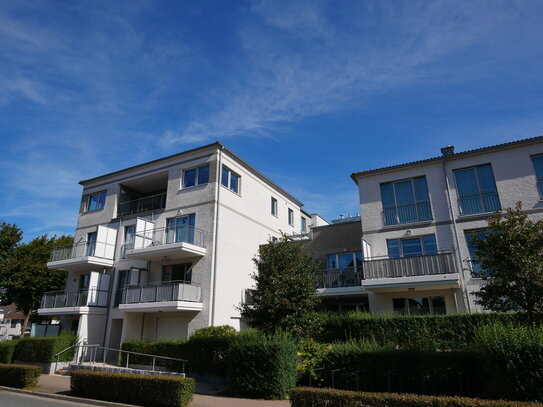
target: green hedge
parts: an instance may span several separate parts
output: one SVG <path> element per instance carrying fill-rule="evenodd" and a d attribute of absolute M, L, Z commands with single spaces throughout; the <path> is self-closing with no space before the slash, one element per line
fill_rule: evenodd
<path fill-rule="evenodd" d="M 290 393 L 291 407 L 328 407 L 332 406 L 343 407 L 358 407 L 362 406 L 367 407 L 543 407 L 543 404 L 536 403 L 495 400 L 486 400 L 456 397 L 449 397 L 427 396 L 408 394 L 380 393 L 366 393 L 328 389 L 304 388 L 297 388 Z"/>
<path fill-rule="evenodd" d="M 381 345 L 391 344 L 406 349 L 422 349 L 426 350 L 437 349 L 460 349 L 470 345 L 473 341 L 478 327 L 494 323 L 498 323 L 510 325 L 527 325 L 531 322 L 524 313 L 490 313 L 423 316 L 373 315 L 367 313 L 353 312 L 351 313 L 328 313 L 318 314 L 321 321 L 321 329 L 316 338 L 319 342 L 328 343 L 353 339 L 374 339 Z"/>
<path fill-rule="evenodd" d="M 75 396 L 152 407 L 187 407 L 192 399 L 195 383 L 194 379 L 171 376 L 143 375 L 86 371 L 76 371 L 71 373 L 70 385 L 71 393 Z"/>
<path fill-rule="evenodd" d="M 0 342 L 0 363 L 11 363 L 13 359 L 14 350 L 17 343 L 17 341 L 9 340 L 11 341 L 6 341 Z"/>
<path fill-rule="evenodd" d="M 164 356 L 179 359 L 185 359 L 184 345 L 186 341 L 182 340 L 171 340 L 169 341 L 149 342 L 135 341 L 123 342 L 121 349 L 123 350 L 154 355 Z M 179 362 L 156 359 L 156 366 L 163 366 L 174 372 L 182 372 L 183 367 L 181 362 Z M 129 357 L 129 362 L 132 366 L 134 364 L 143 365 L 152 365 L 152 357 L 131 354 Z M 123 367 L 126 363 L 127 354 L 122 353 L 120 357 L 120 362 Z"/>
<path fill-rule="evenodd" d="M 15 360 L 24 362 L 45 363 L 56 362 L 55 354 L 75 344 L 77 340 L 76 336 L 71 334 L 65 334 L 55 337 L 43 337 L 23 338 L 17 341 L 13 358 Z M 74 359 L 75 348 L 72 349 L 60 355 L 60 361 L 70 361 Z"/>
<path fill-rule="evenodd" d="M 0 385 L 3 386 L 19 388 L 32 387 L 36 386 L 38 379 L 42 372 L 41 367 L 15 364 L 0 364 Z"/>
<path fill-rule="evenodd" d="M 235 396 L 252 398 L 275 399 L 285 399 L 296 383 L 296 356 L 297 348 L 295 343 L 284 335 L 267 336 L 263 335 L 240 335 L 231 343 L 229 357 L 229 371 L 228 376 L 230 393 Z"/>

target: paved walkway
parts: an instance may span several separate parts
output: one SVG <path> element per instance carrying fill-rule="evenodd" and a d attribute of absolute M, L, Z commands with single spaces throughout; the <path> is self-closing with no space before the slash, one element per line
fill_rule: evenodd
<path fill-rule="evenodd" d="M 197 382 L 197 387 L 190 407 L 282 407 L 290 407 L 289 401 L 282 400 L 278 401 L 260 400 L 234 398 L 217 396 L 212 394 L 222 390 L 222 387 L 211 384 Z M 70 387 L 70 377 L 53 375 L 41 375 L 38 383 L 39 387 L 34 390 L 45 393 L 56 394 L 61 394 L 65 395 L 69 393 Z"/>

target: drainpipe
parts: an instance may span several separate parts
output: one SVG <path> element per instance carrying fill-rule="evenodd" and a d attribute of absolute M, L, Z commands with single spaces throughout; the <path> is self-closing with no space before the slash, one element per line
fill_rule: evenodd
<path fill-rule="evenodd" d="M 456 245 L 456 256 L 460 270 L 459 275 L 462 288 L 461 291 L 463 295 L 464 303 L 465 308 L 467 309 L 468 313 L 472 313 L 469 299 L 469 295 L 467 290 L 467 286 L 465 281 L 464 270 L 462 266 L 462 260 L 460 252 L 460 247 L 459 236 L 455 218 L 454 214 L 449 181 L 447 174 L 446 167 L 446 157 L 444 156 L 442 160 L 442 166 L 443 174 L 446 186 L 449 213 L 452 223 L 453 230 L 454 234 L 454 242 Z"/>
<path fill-rule="evenodd" d="M 215 315 L 215 305 L 216 283 L 216 277 L 218 246 L 218 227 L 219 211 L 220 179 L 222 164 L 222 153 L 224 148 L 222 145 L 218 150 L 218 163 L 216 171 L 216 192 L 214 205 L 215 213 L 213 228 L 213 233 L 214 245 L 212 253 L 211 283 L 210 288 L 210 310 L 208 323 L 209 327 L 214 325 Z"/>

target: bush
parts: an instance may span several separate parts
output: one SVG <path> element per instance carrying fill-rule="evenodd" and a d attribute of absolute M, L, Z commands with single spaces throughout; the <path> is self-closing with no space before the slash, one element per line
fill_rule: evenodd
<path fill-rule="evenodd" d="M 278 399 L 284 399 L 294 387 L 296 382 L 296 345 L 291 339 L 284 335 L 276 335 L 270 336 L 252 333 L 238 336 L 231 343 L 229 357 L 229 368 L 228 372 L 229 390 L 232 395 L 251 398 Z"/>
<path fill-rule="evenodd" d="M 537 403 L 520 402 L 496 400 L 486 400 L 456 397 L 449 397 L 427 396 L 407 394 L 381 393 L 365 393 L 328 389 L 304 388 L 297 388 L 290 393 L 291 407 L 327 407 L 331 406 L 352 407 L 358 407 L 362 406 L 367 407 L 543 407 L 543 404 Z"/>
<path fill-rule="evenodd" d="M 42 372 L 41 367 L 15 364 L 0 364 L 0 385 L 10 387 L 21 388 L 37 386 L 37 381 Z"/>
<path fill-rule="evenodd" d="M 475 343 L 483 363 L 485 376 L 490 397 L 520 400 L 534 400 L 543 401 L 543 328 L 514 327 L 494 324 L 479 329 L 476 334 Z"/>
<path fill-rule="evenodd" d="M 55 354 L 73 345 L 77 342 L 77 337 L 72 334 L 63 334 L 56 337 L 43 337 L 23 338 L 17 341 L 13 359 L 18 361 L 38 363 L 47 363 L 56 362 Z M 75 348 L 72 349 L 60 355 L 60 361 L 72 361 L 75 353 Z"/>
<path fill-rule="evenodd" d="M 71 373 L 70 385 L 72 394 L 76 396 L 95 399 L 153 407 L 187 407 L 192 399 L 195 384 L 194 379 L 172 376 L 143 375 L 86 371 L 75 371 Z"/>
<path fill-rule="evenodd" d="M 184 346 L 183 352 L 188 360 L 187 369 L 189 372 L 204 375 L 208 375 L 219 376 L 225 378 L 228 372 L 228 362 L 230 346 L 232 336 L 207 337 L 201 336 L 192 336 Z"/>
<path fill-rule="evenodd" d="M 13 359 L 14 350 L 17 343 L 16 341 L 11 340 L 9 341 L 0 342 L 0 363 L 7 364 L 7 363 L 11 363 Z"/>
<path fill-rule="evenodd" d="M 221 326 L 211 326 L 203 328 L 197 330 L 191 335 L 190 339 L 194 339 L 204 337 L 211 337 L 218 338 L 231 337 L 237 335 L 237 332 L 235 328 L 229 325 L 223 325 Z"/>
<path fill-rule="evenodd" d="M 184 354 L 184 348 L 185 340 L 179 339 L 175 340 L 153 342 L 131 341 L 122 343 L 121 349 L 123 350 L 154 355 L 162 356 L 179 359 L 185 359 Z M 170 361 L 162 359 L 155 359 L 156 366 L 161 366 L 166 367 L 169 371 L 182 372 L 183 370 L 183 362 Z M 146 365 L 152 365 L 152 357 L 147 356 L 130 354 L 129 359 L 129 364 Z M 127 354 L 123 353 L 120 356 L 120 362 L 123 367 L 126 363 Z"/>

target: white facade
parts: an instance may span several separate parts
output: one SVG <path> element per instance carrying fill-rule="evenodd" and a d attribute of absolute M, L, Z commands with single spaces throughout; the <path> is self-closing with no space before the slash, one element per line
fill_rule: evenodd
<path fill-rule="evenodd" d="M 254 270 L 252 259 L 259 247 L 271 237 L 301 232 L 301 217 L 309 227 L 313 219 L 301 210 L 301 203 L 220 144 L 209 145 L 82 182 L 84 188 L 73 248 L 53 253 L 49 267 L 68 271 L 65 292 L 46 294 L 38 313 L 42 315 L 60 315 L 64 329 L 75 329 L 82 340 L 117 348 L 122 341 L 131 339 L 152 341 L 162 338 L 186 338 L 197 328 L 227 324 L 240 329 L 240 312 L 236 307 L 241 303 L 243 291 L 253 285 L 250 275 Z M 271 214 L 272 198 L 277 201 L 275 214 Z"/>
<path fill-rule="evenodd" d="M 6 307 L 0 307 L 0 341 L 9 340 L 15 337 L 20 336 L 21 332 L 22 325 L 24 318 L 22 314 L 15 311 L 14 304 Z"/>

